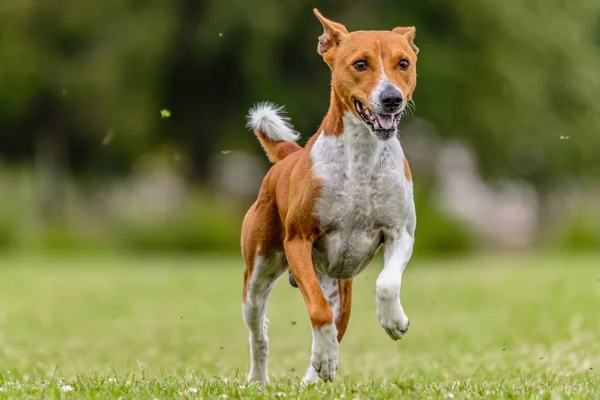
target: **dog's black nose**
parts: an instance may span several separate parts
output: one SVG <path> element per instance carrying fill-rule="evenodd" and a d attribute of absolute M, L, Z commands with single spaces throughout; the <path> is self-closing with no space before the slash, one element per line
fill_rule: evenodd
<path fill-rule="evenodd" d="M 401 91 L 396 88 L 392 86 L 389 86 L 383 90 L 380 95 L 380 101 L 384 107 L 386 107 L 389 111 L 394 112 L 399 108 L 403 101 L 403 96 Z"/>

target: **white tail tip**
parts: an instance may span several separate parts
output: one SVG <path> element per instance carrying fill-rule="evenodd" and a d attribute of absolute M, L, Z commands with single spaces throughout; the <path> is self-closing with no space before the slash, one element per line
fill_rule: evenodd
<path fill-rule="evenodd" d="M 247 127 L 257 132 L 261 132 L 273 141 L 296 141 L 299 137 L 298 133 L 294 130 L 289 118 L 285 112 L 284 107 L 267 102 L 258 103 L 249 110 L 247 118 Z"/>

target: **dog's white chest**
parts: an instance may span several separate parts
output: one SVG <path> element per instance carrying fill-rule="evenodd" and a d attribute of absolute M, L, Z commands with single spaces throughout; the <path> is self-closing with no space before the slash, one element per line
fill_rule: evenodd
<path fill-rule="evenodd" d="M 357 129 L 345 131 L 340 137 L 322 135 L 317 139 L 311 151 L 314 172 L 323 184 L 316 209 L 320 222 L 321 236 L 313 248 L 313 256 L 317 270 L 337 279 L 347 279 L 357 275 L 368 263 L 374 255 L 381 242 L 383 234 L 403 229 L 409 221 L 414 222 L 415 214 L 412 196 L 412 182 L 406 179 L 404 171 L 404 155 L 397 137 L 384 142 L 375 138 L 367 132 Z"/>

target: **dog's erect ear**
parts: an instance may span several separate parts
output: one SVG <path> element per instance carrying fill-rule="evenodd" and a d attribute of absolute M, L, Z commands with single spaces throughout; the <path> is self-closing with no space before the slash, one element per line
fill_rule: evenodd
<path fill-rule="evenodd" d="M 317 49 L 319 54 L 323 56 L 326 53 L 330 51 L 339 44 L 345 35 L 349 34 L 349 33 L 345 26 L 339 23 L 330 20 L 322 16 L 320 12 L 315 8 L 313 11 L 316 16 L 322 24 L 324 31 L 322 35 L 318 39 L 318 45 Z"/>
<path fill-rule="evenodd" d="M 414 41 L 416 33 L 416 28 L 414 27 L 397 27 L 392 30 L 392 31 L 396 33 L 400 34 L 406 37 L 410 44 L 415 54 L 418 54 L 419 50 L 417 46 L 414 43 Z"/>

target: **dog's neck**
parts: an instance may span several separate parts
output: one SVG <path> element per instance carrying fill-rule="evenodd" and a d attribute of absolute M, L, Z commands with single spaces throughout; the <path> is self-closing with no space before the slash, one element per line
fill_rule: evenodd
<path fill-rule="evenodd" d="M 322 122 L 318 132 L 327 135 L 331 135 L 338 136 L 344 133 L 344 124 L 343 119 L 346 112 L 348 112 L 348 108 L 337 94 L 333 88 L 332 88 L 331 92 L 329 109 Z"/>

